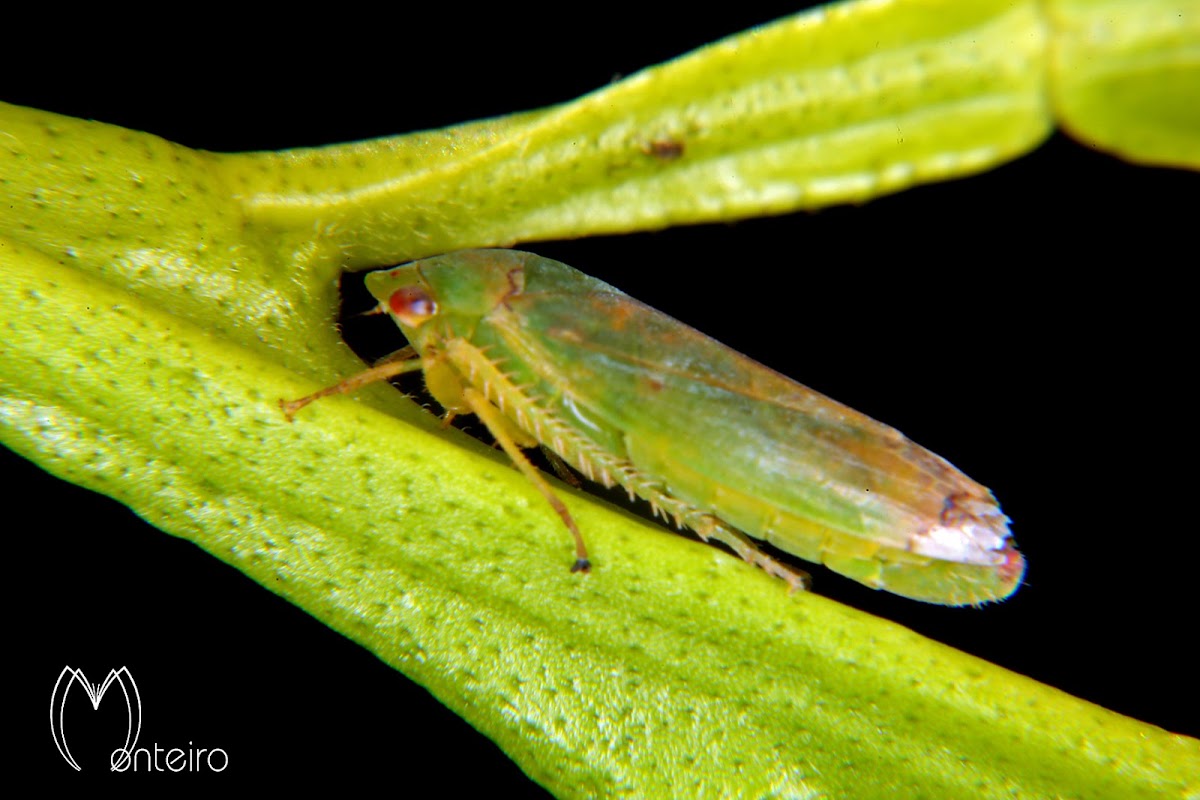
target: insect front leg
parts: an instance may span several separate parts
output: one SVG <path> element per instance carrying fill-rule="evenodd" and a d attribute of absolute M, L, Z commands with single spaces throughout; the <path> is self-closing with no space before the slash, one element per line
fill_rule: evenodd
<path fill-rule="evenodd" d="M 730 528 L 711 516 L 707 516 L 691 525 L 704 542 L 714 539 L 727 545 L 745 561 L 762 569 L 769 574 L 783 579 L 789 585 L 789 593 L 799 590 L 806 591 L 811 587 L 811 578 L 808 573 L 784 564 L 761 551 L 749 537 L 734 529 Z"/>
<path fill-rule="evenodd" d="M 296 413 L 304 407 L 321 398 L 338 394 L 350 393 L 374 382 L 384 381 L 401 374 L 422 369 L 422 361 L 416 357 L 415 351 L 410 345 L 380 360 L 371 368 L 331 386 L 309 395 L 292 401 L 279 400 L 280 406 L 289 421 L 293 420 Z"/>
<path fill-rule="evenodd" d="M 463 391 L 463 398 L 478 418 L 482 421 L 516 466 L 535 486 L 559 516 L 570 532 L 575 542 L 576 560 L 570 571 L 589 572 L 591 566 L 587 550 L 580 531 L 566 507 L 553 491 L 541 473 L 529 462 L 514 437 L 514 433 L 523 436 L 500 410 L 475 388 L 466 387 Z"/>

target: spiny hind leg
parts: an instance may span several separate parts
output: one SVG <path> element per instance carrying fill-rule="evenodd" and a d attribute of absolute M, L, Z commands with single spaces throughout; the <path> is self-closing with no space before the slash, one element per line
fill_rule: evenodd
<path fill-rule="evenodd" d="M 741 532 L 727 526 L 712 516 L 706 516 L 691 525 L 703 541 L 714 539 L 728 546 L 745 561 L 759 567 L 769 574 L 784 580 L 789 585 L 789 593 L 808 590 L 811 586 L 811 578 L 808 573 L 785 564 L 764 553 L 751 539 Z"/>
<path fill-rule="evenodd" d="M 474 388 L 466 387 L 463 391 L 463 398 L 508 455 L 514 464 L 534 485 L 545 498 L 567 527 L 575 542 L 576 560 L 570 571 L 589 572 L 591 566 L 587 550 L 581 533 L 565 505 L 548 484 L 543 476 L 528 460 L 515 439 L 516 435 L 525 436 L 484 395 Z"/>

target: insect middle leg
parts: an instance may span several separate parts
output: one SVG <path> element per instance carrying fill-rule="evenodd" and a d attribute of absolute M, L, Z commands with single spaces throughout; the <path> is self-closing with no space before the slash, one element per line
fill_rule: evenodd
<path fill-rule="evenodd" d="M 478 418 L 482 421 L 516 466 L 535 486 L 559 516 L 570 532 L 575 542 L 576 560 L 570 571 L 589 572 L 591 564 L 583 538 L 573 518 L 561 500 L 553 491 L 541 473 L 529 462 L 513 435 L 524 436 L 484 395 L 474 388 L 466 387 L 463 391 L 463 398 Z M 537 444 L 531 441 L 530 446 Z"/>

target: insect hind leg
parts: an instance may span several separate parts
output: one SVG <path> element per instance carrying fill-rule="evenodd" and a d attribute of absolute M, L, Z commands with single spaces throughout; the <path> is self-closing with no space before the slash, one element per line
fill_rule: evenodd
<path fill-rule="evenodd" d="M 748 536 L 726 525 L 715 518 L 707 515 L 690 524 L 703 541 L 709 541 L 714 539 L 728 546 L 745 561 L 762 569 L 770 575 L 783 579 L 789 585 L 789 592 L 806 591 L 811 587 L 811 578 L 808 573 L 783 563 L 763 552 Z"/>

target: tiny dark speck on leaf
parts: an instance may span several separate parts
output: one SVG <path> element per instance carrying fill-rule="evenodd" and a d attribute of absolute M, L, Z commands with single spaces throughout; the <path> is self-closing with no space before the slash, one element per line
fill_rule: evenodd
<path fill-rule="evenodd" d="M 674 161 L 684 156 L 685 146 L 683 141 L 675 139 L 655 139 L 643 145 L 642 150 L 645 154 L 662 161 Z"/>

